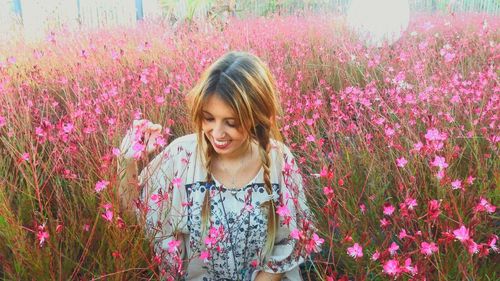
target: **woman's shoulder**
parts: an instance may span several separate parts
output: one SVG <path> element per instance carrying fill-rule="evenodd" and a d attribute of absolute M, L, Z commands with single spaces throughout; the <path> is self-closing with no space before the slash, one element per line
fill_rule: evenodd
<path fill-rule="evenodd" d="M 291 151 L 287 145 L 281 141 L 275 139 L 271 139 L 270 142 L 270 146 L 271 144 L 270 150 L 271 154 L 275 156 L 276 157 L 293 157 L 293 155 Z"/>

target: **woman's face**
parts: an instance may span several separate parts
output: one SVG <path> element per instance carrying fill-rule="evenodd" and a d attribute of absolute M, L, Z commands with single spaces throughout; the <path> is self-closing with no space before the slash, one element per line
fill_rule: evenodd
<path fill-rule="evenodd" d="M 245 145 L 248 135 L 245 131 L 240 123 L 237 115 L 230 106 L 217 95 L 213 94 L 209 98 L 202 108 L 202 130 L 218 155 L 227 158 L 237 158 L 245 153 Z"/>

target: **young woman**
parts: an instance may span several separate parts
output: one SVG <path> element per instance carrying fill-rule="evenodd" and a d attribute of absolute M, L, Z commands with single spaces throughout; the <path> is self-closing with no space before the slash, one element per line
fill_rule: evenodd
<path fill-rule="evenodd" d="M 181 272 L 186 280 L 301 280 L 298 266 L 304 261 L 290 232 L 300 226 L 298 222 L 307 208 L 302 187 L 302 179 L 290 150 L 282 143 L 276 119 L 280 111 L 274 80 L 267 67 L 260 59 L 253 55 L 241 52 L 232 52 L 223 56 L 207 69 L 188 96 L 190 111 L 195 133 L 178 138 L 171 143 L 145 167 L 137 178 L 137 168 L 134 158 L 134 143 L 144 144 L 149 152 L 154 149 L 154 138 L 159 135 L 162 127 L 143 120 L 134 122 L 134 128 L 122 142 L 123 160 L 126 164 L 120 171 L 123 177 L 120 187 L 123 203 L 131 210 L 136 196 L 129 182 L 138 181 L 141 190 L 137 206 L 145 215 L 148 232 L 154 237 L 156 254 L 163 262 L 163 268 L 170 274 Z M 178 266 L 166 270 L 168 264 Z"/>

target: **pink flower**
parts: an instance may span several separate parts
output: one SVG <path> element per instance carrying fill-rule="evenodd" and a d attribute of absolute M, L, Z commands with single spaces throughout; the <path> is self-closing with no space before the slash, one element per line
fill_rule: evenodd
<path fill-rule="evenodd" d="M 177 178 L 173 178 L 172 181 L 173 186 L 178 187 L 180 187 L 182 183 L 182 178 L 175 177 Z"/>
<path fill-rule="evenodd" d="M 74 129 L 74 125 L 71 123 L 67 123 L 63 125 L 63 131 L 68 134 L 72 132 Z"/>
<path fill-rule="evenodd" d="M 417 142 L 419 143 L 415 143 L 413 147 L 413 151 L 418 152 L 423 148 L 423 143 L 421 142 Z"/>
<path fill-rule="evenodd" d="M 276 213 L 281 217 L 289 216 L 290 214 L 290 212 L 287 206 L 285 205 L 281 205 L 277 207 Z"/>
<path fill-rule="evenodd" d="M 310 135 L 305 139 L 309 142 L 314 142 L 315 141 L 315 137 L 312 135 Z"/>
<path fill-rule="evenodd" d="M 446 140 L 447 137 L 446 134 L 444 134 L 440 133 L 438 129 L 432 128 L 433 129 L 428 129 L 425 135 L 426 140 L 431 141 L 442 141 Z"/>
<path fill-rule="evenodd" d="M 95 185 L 95 190 L 98 194 L 99 193 L 106 188 L 109 183 L 109 181 L 103 180 L 102 181 L 98 181 Z"/>
<path fill-rule="evenodd" d="M 428 242 L 422 242 L 421 244 L 421 248 L 420 252 L 425 255 L 428 256 L 432 255 L 433 253 L 438 251 L 438 248 L 434 242 L 426 243 Z"/>
<path fill-rule="evenodd" d="M 416 265 L 414 268 L 411 264 L 411 258 L 407 258 L 405 261 L 405 268 L 404 266 L 405 271 L 410 273 L 411 275 L 415 275 L 417 273 L 417 269 Z"/>
<path fill-rule="evenodd" d="M 113 218 L 114 215 L 112 210 L 108 209 L 106 209 L 104 213 L 101 216 L 106 220 L 110 222 L 112 222 Z"/>
<path fill-rule="evenodd" d="M 469 235 L 469 231 L 463 224 L 461 227 L 453 231 L 455 238 L 462 242 L 463 242 L 466 240 L 470 239 Z"/>
<path fill-rule="evenodd" d="M 398 236 L 400 239 L 404 239 L 405 238 L 408 236 L 406 230 L 404 229 L 402 229 L 399 234 Z"/>
<path fill-rule="evenodd" d="M 475 179 L 474 177 L 470 176 L 468 176 L 466 180 L 467 184 L 472 185 Z"/>
<path fill-rule="evenodd" d="M 347 254 L 352 257 L 356 259 L 356 258 L 360 258 L 363 257 L 363 248 L 357 243 L 356 243 L 351 247 L 347 248 Z"/>
<path fill-rule="evenodd" d="M 200 254 L 200 259 L 203 260 L 204 263 L 207 263 L 209 260 L 211 256 L 209 251 L 202 251 Z"/>
<path fill-rule="evenodd" d="M 259 260 L 255 259 L 256 260 L 252 260 L 250 263 L 251 266 L 255 268 L 259 265 Z"/>
<path fill-rule="evenodd" d="M 323 187 L 323 193 L 328 196 L 329 194 L 333 194 L 333 189 L 330 187 Z"/>
<path fill-rule="evenodd" d="M 494 252 L 498 252 L 499 251 L 496 245 L 498 238 L 498 236 L 493 234 L 489 239 L 487 243 L 487 244 Z"/>
<path fill-rule="evenodd" d="M 395 210 L 395 207 L 389 203 L 385 203 L 383 207 L 383 214 L 388 216 L 392 215 Z"/>
<path fill-rule="evenodd" d="M 416 207 L 418 205 L 416 200 L 414 198 L 408 197 L 405 199 L 405 203 L 409 210 L 413 210 L 415 206 Z"/>
<path fill-rule="evenodd" d="M 451 185 L 453 190 L 457 189 L 461 189 L 462 187 L 462 181 L 460 180 L 456 180 L 452 182 L 451 181 Z"/>
<path fill-rule="evenodd" d="M 397 166 L 402 168 L 403 167 L 409 162 L 403 157 L 402 157 L 400 158 L 399 158 L 395 161 L 397 161 Z"/>
<path fill-rule="evenodd" d="M 0 128 L 6 125 L 6 121 L 5 117 L 1 116 L 0 117 Z"/>
<path fill-rule="evenodd" d="M 441 157 L 436 155 L 433 162 L 431 162 L 431 165 L 435 167 L 439 167 L 439 169 L 443 169 L 448 167 L 448 165 L 444 157 Z"/>
<path fill-rule="evenodd" d="M 481 197 L 480 200 L 480 202 L 474 207 L 474 211 L 477 212 L 483 212 L 485 211 L 491 214 L 492 212 L 493 214 L 496 210 L 496 207 L 492 205 L 485 199 Z"/>
<path fill-rule="evenodd" d="M 472 239 L 468 239 L 464 241 L 464 244 L 467 248 L 468 252 L 472 255 L 479 252 L 479 248 L 476 242 L 475 243 Z"/>
<path fill-rule="evenodd" d="M 383 271 L 387 274 L 391 276 L 394 276 L 400 273 L 400 270 L 398 261 L 394 259 L 392 259 L 387 261 L 386 261 L 383 266 Z"/>
<path fill-rule="evenodd" d="M 300 231 L 297 229 L 295 229 L 291 231 L 290 236 L 294 239 L 299 240 L 300 238 Z"/>
<path fill-rule="evenodd" d="M 361 204 L 359 205 L 360 211 L 362 214 L 365 214 L 366 210 L 366 208 L 365 204 Z"/>
<path fill-rule="evenodd" d="M 312 239 L 310 239 L 306 245 L 306 251 L 309 255 L 313 251 L 317 253 L 318 252 L 321 250 L 321 245 L 323 244 L 324 240 L 325 239 L 320 238 L 315 232 L 312 237 Z"/>
<path fill-rule="evenodd" d="M 382 218 L 380 221 L 380 226 L 383 228 L 387 227 L 391 224 L 390 221 L 389 222 L 386 218 Z"/>
<path fill-rule="evenodd" d="M 388 250 L 389 250 L 391 256 L 393 256 L 399 248 L 399 246 L 394 242 L 392 242 Z"/>
<path fill-rule="evenodd" d="M 31 158 L 30 157 L 29 153 L 26 152 L 22 154 L 21 159 L 23 161 L 27 161 Z"/>
<path fill-rule="evenodd" d="M 378 251 L 374 251 L 376 252 L 372 255 L 371 259 L 374 261 L 378 260 L 380 256 L 380 253 Z"/>
<path fill-rule="evenodd" d="M 45 228 L 45 224 L 38 226 L 37 239 L 39 240 L 39 244 L 41 248 L 43 245 L 49 237 L 49 233 L 47 232 Z"/>
<path fill-rule="evenodd" d="M 208 248 L 212 248 L 217 242 L 217 241 L 216 237 L 214 237 L 208 236 L 210 237 L 206 237 L 204 242 Z"/>
<path fill-rule="evenodd" d="M 324 243 L 324 239 L 320 238 L 315 232 L 313 235 L 313 238 L 312 238 L 315 244 L 315 245 L 319 247 L 320 246 Z"/>
<path fill-rule="evenodd" d="M 181 241 L 179 240 L 172 239 L 172 240 L 168 242 L 168 252 L 171 253 L 177 252 L 179 249 L 177 248 L 181 245 Z"/>
<path fill-rule="evenodd" d="M 115 156 L 119 156 L 121 152 L 120 149 L 116 148 L 113 148 L 112 150 L 112 154 Z"/>

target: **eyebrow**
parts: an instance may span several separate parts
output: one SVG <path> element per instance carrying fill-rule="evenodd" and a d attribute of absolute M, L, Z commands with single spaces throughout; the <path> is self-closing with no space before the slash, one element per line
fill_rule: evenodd
<path fill-rule="evenodd" d="M 228 118 L 224 118 L 224 120 L 236 120 L 238 119 L 234 117 L 230 117 Z M 203 113 L 208 114 L 211 116 L 213 116 L 210 112 L 202 110 Z"/>

